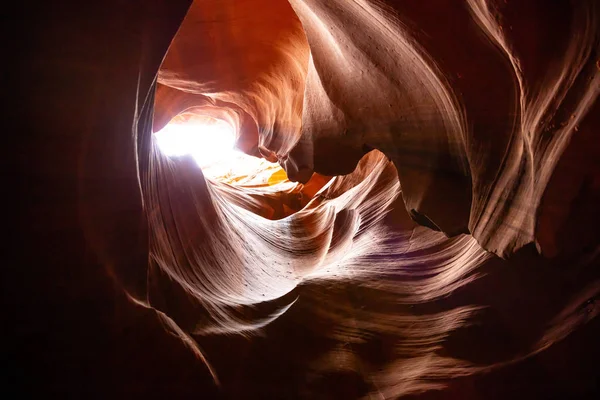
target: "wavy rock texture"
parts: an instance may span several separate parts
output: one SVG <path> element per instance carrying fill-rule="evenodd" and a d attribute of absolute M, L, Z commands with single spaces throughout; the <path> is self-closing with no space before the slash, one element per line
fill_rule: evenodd
<path fill-rule="evenodd" d="M 474 382 L 511 371 L 547 356 L 553 375 L 587 375 L 590 371 L 560 344 L 598 321 L 600 217 L 600 141 L 597 134 L 600 123 L 600 8 L 596 1 L 528 1 L 470 0 L 459 1 L 289 0 L 195 0 L 175 32 L 188 3 L 166 5 L 160 10 L 173 10 L 169 26 L 133 24 L 131 46 L 123 48 L 121 61 L 106 62 L 106 70 L 119 77 L 112 94 L 115 104 L 98 103 L 106 118 L 87 134 L 79 152 L 77 208 L 88 246 L 134 304 L 156 316 L 199 359 L 223 395 L 232 398 L 494 398 Z M 208 179 L 190 157 L 170 158 L 161 153 L 152 135 L 172 120 L 190 117 L 219 119 L 234 128 L 240 150 L 278 164 L 226 180 Z M 136 56 L 126 50 L 145 48 Z M 578 391 L 576 382 L 564 392 Z"/>
<path fill-rule="evenodd" d="M 150 284 L 148 305 L 158 308 L 178 324 L 184 338 L 213 334 L 251 334 L 277 319 L 304 326 L 289 309 L 300 309 L 309 331 L 330 341 L 327 349 L 306 365 L 307 374 L 353 374 L 365 383 L 364 396 L 390 398 L 442 387 L 445 379 L 481 372 L 522 360 L 562 339 L 584 320 L 597 315 L 573 316 L 577 303 L 597 296 L 600 283 L 594 280 L 585 290 L 588 296 L 570 303 L 556 300 L 555 307 L 568 307 L 552 321 L 540 321 L 531 338 L 500 358 L 477 363 L 448 354 L 443 345 L 451 334 L 478 320 L 489 304 L 487 296 L 457 303 L 447 300 L 464 287 L 477 284 L 494 253 L 505 258 L 531 242 L 543 253 L 553 255 L 562 252 L 555 212 L 568 219 L 566 209 L 581 187 L 574 184 L 556 205 L 551 194 L 560 181 L 561 157 L 577 135 L 584 136 L 595 124 L 600 76 L 597 63 L 600 42 L 599 7 L 592 1 L 556 4 L 556 11 L 545 12 L 543 4 L 467 0 L 463 2 L 403 2 L 294 0 L 286 1 L 194 1 L 171 45 L 159 72 L 154 112 L 154 132 L 182 112 L 229 120 L 237 132 L 241 149 L 280 163 L 293 183 L 249 187 L 206 180 L 190 160 L 170 160 L 153 148 L 148 165 L 140 171 L 150 230 Z M 375 361 L 367 349 L 374 340 L 390 343 Z M 419 313 L 410 307 L 437 303 L 454 305 Z M 598 236 L 581 240 L 579 247 L 597 243 Z M 597 144 L 584 157 L 598 156 Z M 272 199 L 287 205 L 277 212 Z M 297 195 L 295 208 L 287 199 Z"/>

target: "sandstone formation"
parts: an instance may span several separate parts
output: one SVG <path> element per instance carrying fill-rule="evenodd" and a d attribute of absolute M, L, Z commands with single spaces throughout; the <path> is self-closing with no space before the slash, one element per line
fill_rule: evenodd
<path fill-rule="evenodd" d="M 53 164 L 42 139 L 35 152 L 42 176 L 74 176 L 65 186 L 73 198 L 56 208 L 73 210 L 72 219 L 44 215 L 43 226 L 75 226 L 84 239 L 79 245 L 97 264 L 96 276 L 109 273 L 123 301 L 148 329 L 175 335 L 170 345 L 198 358 L 181 365 L 205 377 L 206 396 L 234 398 L 495 398 L 485 389 L 512 372 L 542 364 L 547 376 L 564 377 L 563 393 L 587 396 L 598 373 L 583 362 L 599 352 L 597 345 L 586 359 L 572 342 L 580 334 L 582 347 L 599 331 L 600 247 L 600 5 L 596 1 L 426 0 L 199 0 L 172 2 L 156 1 L 72 9 L 73 16 L 47 23 L 54 35 L 35 35 L 29 77 L 60 70 L 65 80 L 36 86 L 46 93 L 57 93 L 57 101 L 41 108 L 42 99 L 31 103 L 47 112 L 34 128 L 53 115 L 64 125 L 73 117 L 75 144 L 62 144 L 70 160 Z M 208 178 L 190 156 L 172 157 L 162 153 L 153 134 L 173 122 L 184 124 L 190 120 L 219 121 L 234 129 L 237 147 L 247 155 L 267 160 L 248 172 Z M 549 396 L 558 389 L 546 382 L 534 389 L 532 396 Z M 66 90 L 79 81 L 86 90 L 80 101 Z M 526 383 L 516 379 L 517 391 L 527 394 Z M 74 26 L 82 37 L 71 37 L 66 26 Z M 72 44 L 60 52 L 61 39 Z M 99 21 L 86 27 L 91 14 Z M 60 104 L 78 104 L 66 111 Z"/>

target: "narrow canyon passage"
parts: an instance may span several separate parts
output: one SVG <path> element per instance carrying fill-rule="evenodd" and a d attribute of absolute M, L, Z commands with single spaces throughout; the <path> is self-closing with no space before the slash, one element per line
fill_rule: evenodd
<path fill-rule="evenodd" d="M 19 49 L 24 65 L 16 81 L 28 96 L 14 116 L 20 129 L 33 132 L 17 157 L 26 215 L 21 225 L 25 244 L 17 246 L 24 267 L 10 269 L 8 282 L 23 283 L 4 289 L 14 333 L 11 376 L 19 392 L 122 398 L 339 399 L 586 398 L 595 391 L 600 280 L 600 140 L 597 135 L 600 122 L 600 8 L 594 0 L 528 1 L 223 0 L 165 1 L 152 0 L 38 9 L 25 24 L 32 27 Z M 23 375 L 40 382 L 35 388 L 17 383 Z"/>

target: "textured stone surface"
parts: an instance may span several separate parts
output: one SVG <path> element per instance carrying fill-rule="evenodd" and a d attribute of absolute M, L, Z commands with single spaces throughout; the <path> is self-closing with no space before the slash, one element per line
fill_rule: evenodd
<path fill-rule="evenodd" d="M 599 80 L 600 9 L 594 1 L 446 1 L 290 0 L 215 0 L 211 1 L 108 1 L 101 4 L 45 5 L 18 14 L 13 32 L 27 30 L 9 53 L 15 54 L 14 129 L 20 134 L 13 154 L 22 177 L 13 183 L 25 213 L 17 231 L 16 261 L 4 270 L 3 291 L 8 314 L 10 379 L 18 391 L 74 397 L 273 398 L 508 398 L 591 397 L 597 379 L 599 263 Z M 151 135 L 183 112 L 223 119 L 236 129 L 241 150 L 280 163 L 289 177 L 235 185 L 207 180 L 189 156 L 171 160 L 158 151 Z"/>

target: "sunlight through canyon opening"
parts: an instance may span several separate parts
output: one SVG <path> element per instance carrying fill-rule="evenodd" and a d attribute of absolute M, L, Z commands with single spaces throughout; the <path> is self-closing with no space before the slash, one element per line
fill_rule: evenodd
<path fill-rule="evenodd" d="M 278 163 L 272 163 L 264 159 L 246 154 L 236 147 L 236 134 L 233 127 L 226 122 L 208 117 L 200 119 L 174 119 L 162 129 L 154 134 L 157 146 L 163 154 L 171 158 L 191 155 L 202 170 L 206 178 L 235 185 L 274 185 L 287 181 L 287 175 Z"/>

